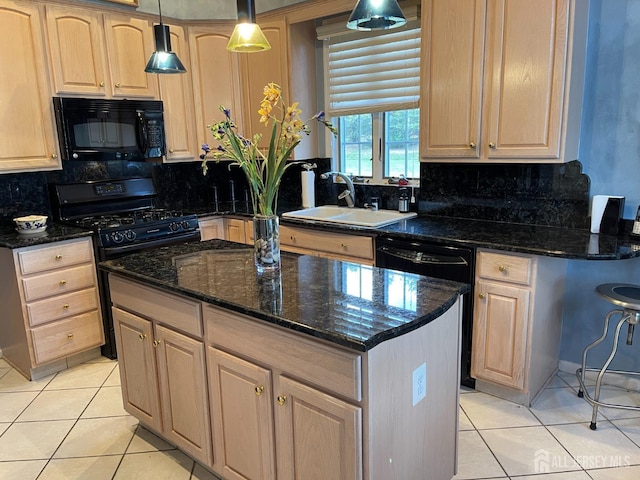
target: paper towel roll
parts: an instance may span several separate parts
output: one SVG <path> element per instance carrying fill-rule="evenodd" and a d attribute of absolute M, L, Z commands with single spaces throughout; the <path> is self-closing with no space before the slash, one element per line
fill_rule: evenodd
<path fill-rule="evenodd" d="M 315 176 L 313 171 L 301 171 L 302 195 L 302 206 L 305 208 L 311 208 L 315 207 L 315 193 L 314 189 L 315 185 Z"/>

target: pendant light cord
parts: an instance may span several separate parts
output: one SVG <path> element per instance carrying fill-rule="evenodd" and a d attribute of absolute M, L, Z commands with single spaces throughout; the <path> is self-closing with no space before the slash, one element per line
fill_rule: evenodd
<path fill-rule="evenodd" d="M 159 12 L 159 17 L 160 25 L 162 25 L 163 24 L 162 19 L 161 4 L 161 0 L 158 0 Z"/>

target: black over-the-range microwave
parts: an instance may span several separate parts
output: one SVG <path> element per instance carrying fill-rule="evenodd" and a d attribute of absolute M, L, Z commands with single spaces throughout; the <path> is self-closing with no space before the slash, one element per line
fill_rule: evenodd
<path fill-rule="evenodd" d="M 124 160 L 131 161 L 144 161 L 148 159 L 161 159 L 166 153 L 166 147 L 162 101 L 148 100 L 125 100 L 53 97 L 53 101 L 62 160 L 95 161 Z"/>

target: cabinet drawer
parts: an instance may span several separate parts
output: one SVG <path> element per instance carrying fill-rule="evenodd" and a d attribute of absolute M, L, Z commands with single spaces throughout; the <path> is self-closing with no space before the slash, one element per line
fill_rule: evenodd
<path fill-rule="evenodd" d="M 477 258 L 477 270 L 479 278 L 489 279 L 525 285 L 530 285 L 533 266 L 533 259 L 529 257 L 518 256 L 486 252 L 479 251 Z"/>
<path fill-rule="evenodd" d="M 374 251 L 373 238 L 365 236 L 349 235 L 323 231 L 285 226 L 280 226 L 280 240 L 282 245 L 311 250 L 330 253 L 342 256 L 348 256 L 372 260 L 374 257 Z"/>
<path fill-rule="evenodd" d="M 43 247 L 40 246 L 21 250 L 17 253 L 20 272 L 24 275 L 65 267 L 81 263 L 88 263 L 93 261 L 93 251 L 91 239 L 86 239 L 53 243 Z"/>
<path fill-rule="evenodd" d="M 34 326 L 42 324 L 58 319 L 97 309 L 98 305 L 97 292 L 95 287 L 71 293 L 29 303 L 26 306 L 30 325 Z"/>
<path fill-rule="evenodd" d="M 104 339 L 101 319 L 97 310 L 36 328 L 31 331 L 35 361 L 39 364 L 68 356 L 104 344 Z"/>
<path fill-rule="evenodd" d="M 24 296 L 26 301 L 31 301 L 50 296 L 62 294 L 76 290 L 90 287 L 95 285 L 95 270 L 92 263 L 79 266 L 55 271 L 22 279 Z"/>
<path fill-rule="evenodd" d="M 203 337 L 201 306 L 200 302 L 195 302 L 148 287 L 125 280 L 113 275 L 109 275 L 109 283 L 112 303 L 116 306 L 165 325 L 173 327 L 181 331 L 199 338 Z"/>
<path fill-rule="evenodd" d="M 308 340 L 302 335 L 288 332 L 284 329 L 263 324 L 258 321 L 208 305 L 205 309 L 204 315 L 207 328 L 207 344 L 221 348 L 298 378 L 309 384 L 314 384 L 322 389 L 334 392 L 356 401 L 362 401 L 361 373 L 361 358 L 359 354 L 345 351 L 323 344 L 318 341 Z"/>

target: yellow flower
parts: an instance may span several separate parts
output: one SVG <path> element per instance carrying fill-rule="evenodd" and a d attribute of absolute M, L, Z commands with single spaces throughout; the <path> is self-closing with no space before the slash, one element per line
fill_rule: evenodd
<path fill-rule="evenodd" d="M 291 106 L 287 107 L 285 115 L 285 121 L 291 121 L 296 117 L 302 112 L 301 110 L 297 108 L 299 103 L 298 102 L 294 102 Z"/>
<path fill-rule="evenodd" d="M 280 86 L 274 83 L 269 83 L 264 87 L 263 92 L 264 98 L 263 102 L 268 101 L 271 105 L 275 105 L 279 101 L 281 94 L 281 90 Z"/>

